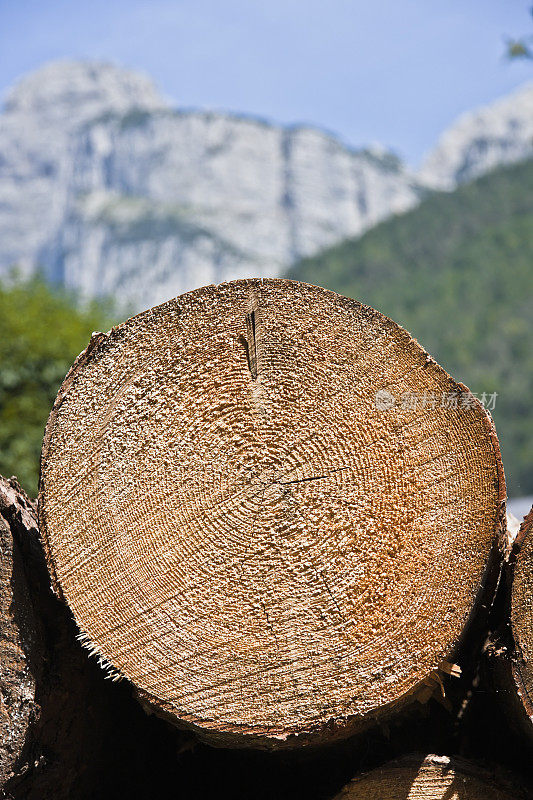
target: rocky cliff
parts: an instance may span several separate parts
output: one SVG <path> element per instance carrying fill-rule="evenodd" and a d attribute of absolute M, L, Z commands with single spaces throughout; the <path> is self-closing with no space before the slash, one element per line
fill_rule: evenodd
<path fill-rule="evenodd" d="M 529 83 L 488 106 L 465 113 L 443 133 L 436 145 L 423 162 L 419 178 L 425 183 L 439 189 L 451 190 L 458 184 L 474 179 L 500 165 L 524 159 L 533 155 L 533 83 Z"/>
<path fill-rule="evenodd" d="M 390 153 L 353 150 L 323 131 L 305 127 L 286 128 L 259 120 L 227 114 L 171 110 L 146 78 L 108 64 L 63 62 L 51 64 L 22 80 L 8 98 L 0 122 L 0 268 L 4 271 L 16 263 L 25 273 L 41 269 L 47 277 L 89 296 L 112 293 L 120 303 L 139 309 L 198 285 L 241 275 L 276 275 L 299 256 L 310 254 L 345 237 L 359 233 L 387 215 L 404 210 L 416 203 L 420 190 L 416 181 Z"/>
<path fill-rule="evenodd" d="M 390 153 L 378 150 L 353 150 L 323 130 L 303 126 L 285 127 L 240 115 L 171 109 L 147 77 L 109 64 L 89 62 L 56 62 L 21 80 L 8 96 L 0 121 L 0 275 L 16 265 L 25 273 L 42 272 L 49 279 L 88 297 L 111 295 L 124 309 L 140 310 L 198 285 L 241 276 L 275 276 L 301 256 L 310 255 L 347 237 L 357 235 L 384 218 L 414 206 L 427 186 L 447 186 L 493 165 L 495 149 L 471 166 L 464 123 L 459 134 L 447 134 L 417 177 Z M 518 157 L 524 151 L 532 105 L 517 125 L 506 125 L 518 144 L 499 146 L 507 157 Z"/>

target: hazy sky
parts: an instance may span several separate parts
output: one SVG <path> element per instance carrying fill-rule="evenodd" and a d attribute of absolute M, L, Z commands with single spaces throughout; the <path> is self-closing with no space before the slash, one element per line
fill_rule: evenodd
<path fill-rule="evenodd" d="M 149 73 L 174 105 L 242 111 L 284 122 L 308 122 L 330 129 L 354 146 L 381 141 L 415 164 L 440 133 L 461 111 L 488 102 L 533 77 L 533 63 L 510 63 L 503 57 L 505 37 L 533 33 L 533 22 L 525 0 L 247 0 L 0 0 L 0 92 L 4 93 L 19 76 L 49 60 L 67 57 L 103 58 Z"/>

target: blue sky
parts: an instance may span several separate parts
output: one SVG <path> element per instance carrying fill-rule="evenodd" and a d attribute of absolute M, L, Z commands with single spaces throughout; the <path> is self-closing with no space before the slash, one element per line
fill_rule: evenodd
<path fill-rule="evenodd" d="M 327 128 L 354 146 L 380 142 L 415 164 L 444 128 L 462 111 L 487 102 L 533 78 L 533 63 L 508 63 L 503 56 L 505 36 L 533 33 L 528 0 L 305 0 L 89 0 L 0 0 L 0 91 L 2 95 L 19 76 L 49 60 L 67 57 L 103 58 L 149 73 L 175 106 L 226 109 L 258 115 L 282 122 L 307 122 Z"/>

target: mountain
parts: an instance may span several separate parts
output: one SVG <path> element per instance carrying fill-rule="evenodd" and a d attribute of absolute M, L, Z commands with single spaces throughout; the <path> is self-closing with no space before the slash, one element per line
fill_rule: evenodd
<path fill-rule="evenodd" d="M 69 62 L 50 64 L 23 79 L 7 98 L 0 120 L 0 263 L 3 272 L 15 263 L 26 273 L 31 273 L 40 265 L 40 252 L 58 233 L 73 202 L 71 187 L 75 169 L 74 156 L 78 131 L 92 119 L 106 113 L 128 113 L 140 104 L 146 111 L 154 111 L 163 104 L 149 80 L 141 76 L 109 66 Z"/>
<path fill-rule="evenodd" d="M 458 184 L 474 179 L 502 164 L 515 162 L 533 156 L 533 81 L 488 106 L 464 114 L 442 134 L 436 146 L 425 158 L 418 176 L 422 182 L 435 188 L 451 190 Z"/>
<path fill-rule="evenodd" d="M 501 164 L 532 154 L 533 84 L 479 111 L 467 114 L 445 132 L 416 175 L 385 150 L 351 150 L 331 134 L 306 126 L 287 127 L 232 114 L 172 109 L 146 76 L 100 62 L 57 62 L 23 78 L 8 96 L 0 120 L 0 277 L 17 264 L 23 280 L 0 281 L 0 363 L 0 457 L 3 473 L 17 472 L 34 490 L 43 425 L 61 377 L 94 328 L 108 327 L 112 315 L 142 309 L 196 286 L 244 275 L 277 275 L 294 265 L 290 274 L 362 299 L 404 324 L 452 374 L 480 393 L 499 392 L 494 413 L 502 442 L 511 493 L 533 493 L 530 459 L 533 441 L 530 408 L 533 368 L 531 340 L 533 237 L 533 160 L 495 171 L 476 181 L 461 185 Z M 116 308 L 73 307 L 73 299 L 30 277 L 36 274 L 85 298 L 112 296 Z"/>
<path fill-rule="evenodd" d="M 226 113 L 171 108 L 146 76 L 102 62 L 63 61 L 49 64 L 22 79 L 10 92 L 0 117 L 0 278 L 16 265 L 24 276 L 40 272 L 48 281 L 73 290 L 83 298 L 112 296 L 123 313 L 143 309 L 196 286 L 242 276 L 276 276 L 301 257 L 310 256 L 349 237 L 358 236 L 382 220 L 416 206 L 430 188 L 451 189 L 502 162 L 517 160 L 532 151 L 533 119 L 533 83 L 487 108 L 465 115 L 444 134 L 417 176 L 391 153 L 378 148 L 353 150 L 329 133 L 306 125 L 285 127 L 263 120 Z"/>
<path fill-rule="evenodd" d="M 430 194 L 416 209 L 381 223 L 357 240 L 349 240 L 313 258 L 303 260 L 290 269 L 289 277 L 322 285 L 376 307 L 406 327 L 451 374 L 481 396 L 498 392 L 493 413 L 501 442 L 510 495 L 533 494 L 531 463 L 533 440 L 531 401 L 533 394 L 533 360 L 531 311 L 533 304 L 533 159 L 500 168 L 452 192 Z"/>
<path fill-rule="evenodd" d="M 314 253 L 348 236 L 356 235 L 392 213 L 403 211 L 417 203 L 422 188 L 393 154 L 376 150 L 351 150 L 329 133 L 306 126 L 284 127 L 260 120 L 224 113 L 170 109 L 147 78 L 112 65 L 90 62 L 57 62 L 25 78 L 11 91 L 0 119 L 0 275 L 16 263 L 25 275 L 40 270 L 46 278 L 86 296 L 113 295 L 120 306 L 138 310 L 196 286 L 242 275 L 277 275 L 298 257 Z"/>

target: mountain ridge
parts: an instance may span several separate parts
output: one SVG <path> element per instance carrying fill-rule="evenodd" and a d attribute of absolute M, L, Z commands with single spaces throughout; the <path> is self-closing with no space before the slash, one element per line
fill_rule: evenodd
<path fill-rule="evenodd" d="M 517 88 L 507 95 L 497 98 L 493 103 L 461 114 L 441 135 L 436 144 L 425 157 L 418 173 L 420 179 L 437 189 L 451 190 L 459 184 L 473 179 L 503 164 L 523 160 L 533 154 L 533 80 Z"/>
<path fill-rule="evenodd" d="M 300 261 L 289 270 L 288 277 L 322 285 L 373 306 L 402 324 L 443 367 L 481 397 L 497 393 L 493 414 L 502 448 L 509 493 L 519 496 L 532 493 L 531 454 L 533 447 L 530 402 L 533 391 L 533 350 L 531 346 L 531 307 L 533 293 L 533 158 L 499 168 L 450 192 L 432 193 L 417 206 L 403 215 L 387 219 L 357 239 L 347 240 L 313 257 Z M 420 408 L 419 413 L 431 413 L 431 409 Z"/>
<path fill-rule="evenodd" d="M 37 272 L 86 298 L 113 295 L 119 307 L 136 312 L 196 286 L 242 276 L 276 276 L 302 257 L 313 255 L 345 238 L 357 236 L 389 216 L 403 213 L 418 204 L 428 191 L 442 186 L 442 164 L 451 163 L 447 189 L 457 182 L 457 153 L 441 142 L 436 171 L 413 172 L 392 153 L 377 147 L 355 148 L 318 127 L 301 123 L 285 126 L 251 115 L 195 109 L 172 109 L 147 76 L 107 63 L 88 61 L 53 62 L 22 79 L 8 95 L 0 121 L 0 277 L 16 264 L 24 275 Z M 525 152 L 529 143 L 520 142 L 510 152 Z M 482 152 L 471 169 L 484 170 Z M 518 128 L 518 139 L 530 130 L 526 125 Z M 463 143 L 464 158 L 474 158 Z"/>

